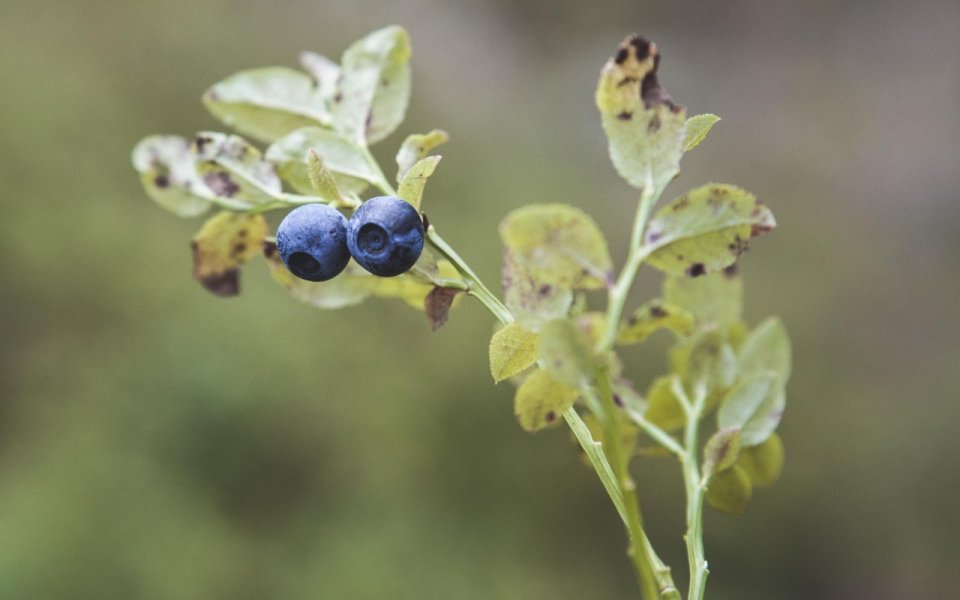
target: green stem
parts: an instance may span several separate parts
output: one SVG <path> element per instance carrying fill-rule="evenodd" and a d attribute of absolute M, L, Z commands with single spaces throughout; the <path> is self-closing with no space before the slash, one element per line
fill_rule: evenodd
<path fill-rule="evenodd" d="M 650 253 L 650 248 L 643 243 L 643 235 L 653 206 L 659 197 L 661 191 L 654 189 L 652 181 L 648 176 L 648 181 L 641 194 L 638 207 L 633 226 L 629 253 L 625 265 L 613 287 L 608 292 L 609 299 L 606 328 L 599 345 L 601 350 L 610 350 L 615 343 L 620 321 L 625 303 L 640 266 Z"/>
<path fill-rule="evenodd" d="M 684 434 L 684 455 L 682 461 L 685 489 L 687 499 L 686 516 L 687 529 L 684 538 L 687 549 L 690 577 L 687 600 L 702 600 L 709 571 L 704 551 L 702 524 L 702 514 L 704 495 L 706 491 L 698 463 L 698 432 L 700 420 L 706 401 L 706 391 L 702 386 L 698 387 L 692 403 L 681 386 L 674 386 L 680 388 L 680 397 L 687 413 L 687 421 Z"/>
<path fill-rule="evenodd" d="M 502 323 L 506 324 L 515 320 L 512 314 L 494 294 L 487 288 L 476 274 L 451 246 L 437 233 L 435 227 L 431 226 L 427 228 L 427 242 L 445 258 L 451 262 L 467 283 L 467 293 L 479 301 Z"/>

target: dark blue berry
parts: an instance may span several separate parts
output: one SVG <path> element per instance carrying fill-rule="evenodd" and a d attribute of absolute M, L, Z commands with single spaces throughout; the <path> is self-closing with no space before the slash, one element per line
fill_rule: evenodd
<path fill-rule="evenodd" d="M 282 260 L 290 272 L 300 278 L 311 281 L 325 281 L 334 277 L 344 270 L 349 260 L 350 256 L 346 241 L 347 235 L 347 221 L 343 215 L 329 206 L 320 204 L 307 204 L 299 207 L 290 212 L 280 223 L 277 233 L 277 250 Z"/>
<path fill-rule="evenodd" d="M 351 254 L 356 262 L 369 272 L 382 277 L 390 277 L 399 275 L 407 271 L 416 263 L 422 252 L 424 243 L 424 226 L 421 216 L 413 206 L 398 197 L 383 196 L 373 198 L 365 202 L 357 209 L 349 220 L 347 242 Z"/>

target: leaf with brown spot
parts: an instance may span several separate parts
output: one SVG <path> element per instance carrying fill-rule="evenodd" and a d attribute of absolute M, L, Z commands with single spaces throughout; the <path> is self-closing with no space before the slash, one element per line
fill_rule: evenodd
<path fill-rule="evenodd" d="M 704 448 L 703 470 L 703 478 L 708 481 L 716 474 L 733 466 L 737 460 L 741 450 L 740 445 L 740 430 L 736 428 L 718 430 L 707 442 Z"/>
<path fill-rule="evenodd" d="M 588 214 L 577 208 L 562 204 L 535 204 L 522 207 L 511 212 L 502 221 L 499 228 L 501 238 L 513 259 L 521 265 L 539 285 L 556 285 L 569 289 L 595 289 L 605 287 L 612 279 L 612 263 L 604 236 L 595 222 Z"/>
<path fill-rule="evenodd" d="M 543 323 L 552 319 L 566 316 L 570 311 L 573 300 L 573 291 L 564 286 L 539 282 L 530 272 L 514 258 L 512 251 L 505 249 L 501 274 L 504 302 L 519 322 L 532 331 L 538 331 Z"/>
<path fill-rule="evenodd" d="M 424 300 L 424 308 L 432 329 L 435 331 L 447 321 L 450 309 L 454 300 L 461 290 L 436 286 L 427 295 Z"/>
<path fill-rule="evenodd" d="M 651 184 L 655 190 L 662 190 L 679 172 L 679 164 L 684 151 L 686 116 L 684 109 L 676 105 L 658 81 L 659 52 L 655 44 L 639 36 L 630 36 L 621 43 L 615 56 L 610 59 L 603 68 L 596 93 L 596 102 L 608 140 L 611 159 L 618 173 L 633 186 L 642 189 Z"/>
<path fill-rule="evenodd" d="M 334 127 L 349 140 L 360 145 L 372 144 L 386 137 L 396 129 L 404 118 L 410 96 L 410 69 L 409 62 L 411 51 L 408 33 L 400 26 L 390 26 L 374 31 L 355 42 L 342 54 L 341 71 L 336 102 L 333 107 Z"/>
<path fill-rule="evenodd" d="M 244 211 L 259 206 L 270 204 L 282 198 L 281 183 L 273 165 L 263 159 L 259 150 L 241 137 L 215 132 L 200 132 L 194 140 L 192 148 L 196 157 L 198 171 L 207 185 L 219 199 L 218 203 L 233 209 Z"/>
<path fill-rule="evenodd" d="M 772 213 L 750 193 L 734 186 L 723 184 L 709 184 L 690 191 L 661 208 L 650 221 L 644 234 L 644 243 L 650 255 L 648 261 L 653 266 L 672 275 L 698 276 L 723 269 L 733 264 L 747 248 L 750 238 L 773 229 L 777 225 Z"/>
<path fill-rule="evenodd" d="M 214 194 L 203 181 L 196 168 L 194 157 L 190 151 L 190 141 L 180 136 L 153 135 L 141 140 L 134 149 L 132 159 L 134 167 L 140 175 L 141 182 L 148 195 L 161 206 L 181 217 L 196 217 L 207 211 L 216 199 Z"/>
<path fill-rule="evenodd" d="M 206 288 L 213 293 L 222 296 L 233 296 L 239 294 L 239 267 L 260 252 L 269 229 L 266 220 L 260 215 L 250 215 L 223 211 L 208 220 L 194 237 L 191 243 L 193 254 L 193 276 Z"/>
<path fill-rule="evenodd" d="M 678 306 L 666 303 L 661 300 L 653 300 L 641 306 L 633 312 L 626 322 L 621 325 L 617 338 L 617 343 L 624 345 L 639 343 L 643 341 L 658 329 L 668 329 L 680 336 L 689 336 L 694 332 L 695 318 L 690 312 Z"/>
<path fill-rule="evenodd" d="M 514 411 L 519 423 L 523 429 L 529 432 L 535 432 L 556 422 L 564 412 L 572 406 L 579 393 L 577 389 L 556 381 L 547 371 L 537 370 L 524 380 L 516 392 L 514 400 Z"/>

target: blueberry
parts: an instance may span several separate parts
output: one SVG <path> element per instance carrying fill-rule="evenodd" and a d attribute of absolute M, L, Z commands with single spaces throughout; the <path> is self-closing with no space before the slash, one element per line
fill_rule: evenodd
<path fill-rule="evenodd" d="M 421 216 L 413 206 L 398 197 L 383 196 L 373 198 L 365 202 L 357 209 L 349 220 L 347 242 L 351 254 L 356 262 L 369 272 L 382 277 L 390 277 L 400 275 L 410 269 L 417 261 L 423 249 L 424 241 L 424 228 Z"/>
<path fill-rule="evenodd" d="M 344 216 L 330 206 L 319 204 L 307 204 L 299 207 L 290 212 L 280 223 L 277 233 L 277 250 L 282 260 L 290 272 L 300 278 L 311 281 L 325 281 L 334 277 L 344 270 L 349 260 L 350 256 L 346 241 L 347 222 Z"/>

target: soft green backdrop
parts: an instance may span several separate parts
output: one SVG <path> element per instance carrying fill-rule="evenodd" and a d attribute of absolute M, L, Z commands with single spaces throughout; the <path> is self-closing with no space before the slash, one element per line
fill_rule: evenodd
<path fill-rule="evenodd" d="M 616 262 L 622 262 L 634 195 L 610 167 L 592 95 L 599 68 L 625 34 L 635 30 L 655 40 L 663 51 L 662 82 L 693 113 L 712 111 L 725 118 L 689 158 L 671 193 L 711 180 L 742 184 L 771 206 L 781 224 L 742 260 L 751 322 L 776 312 L 788 323 L 795 344 L 795 366 L 782 433 L 787 449 L 787 471 L 777 487 L 759 491 L 745 517 L 707 514 L 706 529 L 712 598 L 943 598 L 960 596 L 960 519 L 954 505 L 960 488 L 960 314 L 955 305 L 960 293 L 960 69 L 960 5 L 954 1 L 660 2 L 238 1 L 11 1 L 0 16 L 0 251 L 0 599 L 630 598 L 634 591 L 622 530 L 599 485 L 562 430 L 525 435 L 512 419 L 510 385 L 493 386 L 485 362 L 492 317 L 465 301 L 442 330 L 431 334 L 423 316 L 396 302 L 375 302 L 338 312 L 318 312 L 289 298 L 256 262 L 246 270 L 242 297 L 224 301 L 191 280 L 188 241 L 200 222 L 180 220 L 149 202 L 129 164 L 135 141 L 155 131 L 183 134 L 217 126 L 198 101 L 207 85 L 243 67 L 295 64 L 297 51 L 310 48 L 336 57 L 352 39 L 387 23 L 406 25 L 414 43 L 414 90 L 408 123 L 376 150 L 386 163 L 405 134 L 442 126 L 453 136 L 424 200 L 431 219 L 485 279 L 496 282 L 500 250 L 496 224 L 513 206 L 536 201 L 565 201 L 590 210 L 608 233 Z M 685 581 L 680 479 L 674 464 L 646 460 L 636 470 L 648 526 L 658 548 Z M 642 382 L 662 367 L 663 339 L 626 357 Z M 653 294 L 658 277 L 648 272 L 636 291 Z"/>

